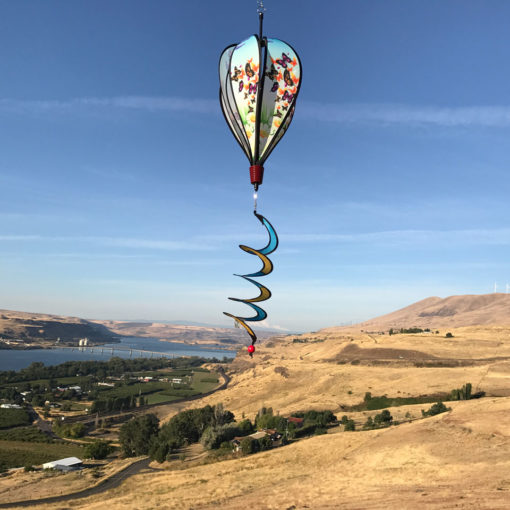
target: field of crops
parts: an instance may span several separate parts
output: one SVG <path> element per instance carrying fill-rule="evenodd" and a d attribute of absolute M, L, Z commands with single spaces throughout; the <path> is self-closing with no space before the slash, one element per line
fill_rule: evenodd
<path fill-rule="evenodd" d="M 39 442 L 50 443 L 54 441 L 47 435 L 42 432 L 35 426 L 31 426 L 29 427 L 18 427 L 5 430 L 0 430 L 0 441 L 11 441 L 34 442 Z M 2 444 L 0 442 L 0 449 L 2 448 Z"/>
<path fill-rule="evenodd" d="M 31 422 L 29 415 L 25 409 L 10 409 L 0 408 L 0 429 L 4 429 L 24 425 L 29 425 Z"/>
<path fill-rule="evenodd" d="M 5 468 L 16 467 L 21 467 L 31 465 L 39 465 L 43 463 L 68 457 L 75 456 L 80 458 L 83 454 L 83 447 L 72 444 L 52 443 L 49 444 L 45 443 L 14 441 L 0 441 L 0 466 Z"/>

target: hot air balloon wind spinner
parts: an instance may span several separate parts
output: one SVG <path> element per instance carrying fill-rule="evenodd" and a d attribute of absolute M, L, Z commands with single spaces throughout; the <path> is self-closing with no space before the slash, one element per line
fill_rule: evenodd
<path fill-rule="evenodd" d="M 220 92 L 220 104 L 228 126 L 250 162 L 250 180 L 254 188 L 254 214 L 266 229 L 269 235 L 269 242 L 264 248 L 257 250 L 244 245 L 239 245 L 242 250 L 260 258 L 263 264 L 262 268 L 257 272 L 244 275 L 237 275 L 255 285 L 259 291 L 259 295 L 251 299 L 228 298 L 234 301 L 243 303 L 251 307 L 257 314 L 252 317 L 241 317 L 225 312 L 224 314 L 234 319 L 236 326 L 244 328 L 250 336 L 252 344 L 248 346 L 248 353 L 252 356 L 255 350 L 256 335 L 247 322 L 262 321 L 267 317 L 267 313 L 256 304 L 272 297 L 270 290 L 252 278 L 268 275 L 273 269 L 273 265 L 268 256 L 275 251 L 278 245 L 278 238 L 275 230 L 269 221 L 257 211 L 257 192 L 263 180 L 264 163 L 287 130 L 292 120 L 301 83 L 301 65 L 298 55 L 290 45 L 278 39 L 263 37 L 262 32 L 264 8 L 259 0 L 259 34 L 251 36 L 242 42 L 228 46 L 221 54 L 219 64 Z"/>

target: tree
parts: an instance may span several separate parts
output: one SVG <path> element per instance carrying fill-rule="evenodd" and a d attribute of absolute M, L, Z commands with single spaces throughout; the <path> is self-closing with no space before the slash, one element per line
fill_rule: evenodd
<path fill-rule="evenodd" d="M 372 417 L 368 417 L 366 422 L 365 423 L 363 427 L 365 429 L 373 429 L 374 427 L 374 423 Z"/>
<path fill-rule="evenodd" d="M 113 448 L 107 441 L 97 440 L 85 446 L 84 453 L 85 458 L 89 458 L 98 460 L 105 459 L 113 450 Z"/>
<path fill-rule="evenodd" d="M 247 435 L 253 432 L 254 428 L 253 424 L 252 423 L 249 419 L 243 419 L 238 425 L 240 432 L 241 435 Z"/>
<path fill-rule="evenodd" d="M 243 454 L 252 454 L 257 452 L 260 450 L 260 446 L 258 440 L 255 439 L 250 437 L 243 438 L 240 444 L 240 448 Z"/>
<path fill-rule="evenodd" d="M 378 426 L 385 426 L 389 425 L 393 418 L 390 413 L 386 408 L 385 410 L 374 416 L 374 424 Z"/>
<path fill-rule="evenodd" d="M 440 401 L 434 404 L 426 411 L 422 410 L 422 416 L 424 417 L 429 416 L 433 416 L 451 410 L 451 408 L 447 408 L 444 404 L 444 403 Z"/>
<path fill-rule="evenodd" d="M 344 427 L 344 431 L 355 431 L 355 424 L 354 420 L 350 419 L 348 419 Z"/>
<path fill-rule="evenodd" d="M 232 440 L 235 437 L 240 435 L 241 431 L 236 423 L 231 423 L 223 425 L 208 427 L 201 436 L 200 441 L 207 449 L 216 449 L 220 447 L 221 443 Z"/>
<path fill-rule="evenodd" d="M 447 338 L 453 338 L 453 334 L 451 332 L 447 332 L 445 336 Z"/>
<path fill-rule="evenodd" d="M 132 419 L 121 426 L 119 437 L 119 441 L 124 455 L 130 457 L 130 456 L 145 455 L 149 453 L 151 439 L 157 435 L 159 430 L 159 419 L 153 414 L 149 414 Z"/>

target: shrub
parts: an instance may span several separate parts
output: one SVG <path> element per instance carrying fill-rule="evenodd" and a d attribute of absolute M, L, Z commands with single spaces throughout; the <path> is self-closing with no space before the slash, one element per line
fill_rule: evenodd
<path fill-rule="evenodd" d="M 259 446 L 261 451 L 263 451 L 268 450 L 272 448 L 272 441 L 270 437 L 266 435 L 258 440 Z"/>
<path fill-rule="evenodd" d="M 79 438 L 84 436 L 86 430 L 84 424 L 80 423 L 70 424 L 58 424 L 56 421 L 53 425 L 53 430 L 58 436 L 72 438 Z"/>
<path fill-rule="evenodd" d="M 240 444 L 240 448 L 243 454 L 252 454 L 258 452 L 260 449 L 259 441 L 250 437 L 247 437 L 242 440 Z"/>
<path fill-rule="evenodd" d="M 113 448 L 107 441 L 97 440 L 85 446 L 84 453 L 85 458 L 95 459 L 98 460 L 105 459 L 113 450 Z"/>
<path fill-rule="evenodd" d="M 388 426 L 393 419 L 393 418 L 388 410 L 383 410 L 382 412 L 374 416 L 374 424 L 378 426 Z"/>
<path fill-rule="evenodd" d="M 451 410 L 451 408 L 447 408 L 444 404 L 443 402 L 438 402 L 434 404 L 427 411 L 421 410 L 423 418 L 424 417 L 429 416 L 433 416 Z"/>
<path fill-rule="evenodd" d="M 375 425 L 374 424 L 372 417 L 368 417 L 367 420 L 363 426 L 364 429 L 373 429 Z"/>
<path fill-rule="evenodd" d="M 467 383 L 461 388 L 452 390 L 449 401 L 450 400 L 468 400 L 472 398 L 472 387 L 471 383 Z"/>
<path fill-rule="evenodd" d="M 454 337 L 452 333 L 451 332 L 447 332 L 445 336 L 447 338 L 452 338 Z"/>
<path fill-rule="evenodd" d="M 355 424 L 354 420 L 350 419 L 348 419 L 344 427 L 344 431 L 355 431 Z"/>
<path fill-rule="evenodd" d="M 237 436 L 241 435 L 241 431 L 236 423 L 230 423 L 228 424 L 208 427 L 201 436 L 200 441 L 203 446 L 208 449 L 216 449 L 220 447 L 221 443 L 228 441 Z"/>

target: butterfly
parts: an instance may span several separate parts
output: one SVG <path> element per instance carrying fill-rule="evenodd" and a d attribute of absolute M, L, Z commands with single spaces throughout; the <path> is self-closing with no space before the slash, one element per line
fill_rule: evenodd
<path fill-rule="evenodd" d="M 275 68 L 274 64 L 271 64 L 271 68 L 270 72 L 266 72 L 266 76 L 272 80 L 276 80 L 275 79 L 278 73 Z"/>
<path fill-rule="evenodd" d="M 281 118 L 282 118 L 282 114 L 281 111 L 277 111 L 275 115 L 276 117 Z"/>
<path fill-rule="evenodd" d="M 282 53 L 282 58 L 276 60 L 277 63 L 284 68 L 288 67 L 287 66 L 287 63 L 291 63 L 292 62 L 290 58 L 284 53 Z"/>
<path fill-rule="evenodd" d="M 248 62 L 245 67 L 246 74 L 247 74 L 249 78 L 253 77 L 254 76 L 254 72 L 251 68 L 250 63 Z"/>
<path fill-rule="evenodd" d="M 285 91 L 282 97 L 282 98 L 284 101 L 288 101 L 290 103 L 293 99 L 294 95 L 293 94 L 289 94 L 288 91 Z"/>
<path fill-rule="evenodd" d="M 248 99 L 248 95 L 250 95 L 246 92 L 244 95 L 244 98 L 245 100 Z"/>
<path fill-rule="evenodd" d="M 249 84 L 249 93 L 251 94 L 255 94 L 257 89 L 257 85 L 256 83 L 254 84 Z"/>
<path fill-rule="evenodd" d="M 278 87 L 278 82 L 275 81 L 273 84 L 272 89 L 271 87 L 271 92 L 273 92 L 273 93 L 277 91 Z"/>
<path fill-rule="evenodd" d="M 248 105 L 248 113 L 254 112 L 254 110 L 252 106 Z"/>
<path fill-rule="evenodd" d="M 255 98 L 254 98 L 250 100 L 252 101 L 250 102 L 255 103 Z"/>
<path fill-rule="evenodd" d="M 284 75 L 284 79 L 285 83 L 289 86 L 293 86 L 294 84 L 293 80 L 291 79 L 290 72 L 286 69 L 285 68 Z"/>
<path fill-rule="evenodd" d="M 282 110 L 286 111 L 288 109 L 288 105 L 286 106 L 282 106 Z"/>
<path fill-rule="evenodd" d="M 234 75 L 232 76 L 232 80 L 234 81 L 238 81 L 239 77 L 242 73 L 242 71 L 236 67 L 234 67 Z"/>
<path fill-rule="evenodd" d="M 278 95 L 275 97 L 275 102 L 279 102 L 281 99 Z"/>

